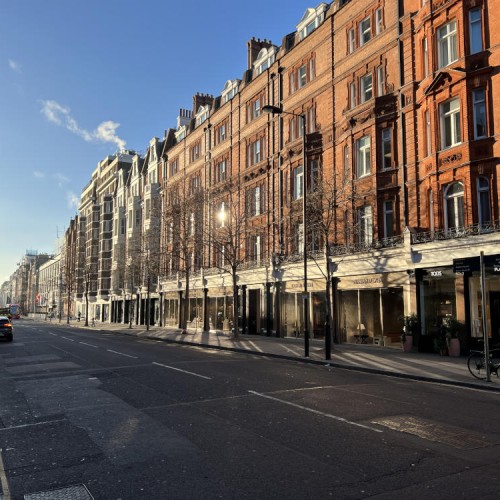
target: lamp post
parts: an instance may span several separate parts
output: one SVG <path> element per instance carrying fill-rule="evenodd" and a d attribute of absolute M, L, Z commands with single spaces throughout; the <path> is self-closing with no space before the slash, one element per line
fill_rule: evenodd
<path fill-rule="evenodd" d="M 303 262 L 304 284 L 303 304 L 304 324 L 304 356 L 309 358 L 309 301 L 308 294 L 307 271 L 307 217 L 307 179 L 308 175 L 307 168 L 306 141 L 306 113 L 299 114 L 291 112 L 284 111 L 281 107 L 269 105 L 264 105 L 262 111 L 273 115 L 278 114 L 287 114 L 301 118 L 302 128 L 302 142 L 303 176 L 302 208 L 303 216 Z"/>

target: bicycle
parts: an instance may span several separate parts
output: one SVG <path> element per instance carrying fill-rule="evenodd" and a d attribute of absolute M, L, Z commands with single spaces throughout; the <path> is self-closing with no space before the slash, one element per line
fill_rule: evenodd
<path fill-rule="evenodd" d="M 484 351 L 471 351 L 467 361 L 468 369 L 472 376 L 480 380 L 485 380 L 487 376 Z M 490 374 L 495 374 L 498 378 L 500 375 L 500 349 L 494 349 L 489 351 L 489 368 Z"/>

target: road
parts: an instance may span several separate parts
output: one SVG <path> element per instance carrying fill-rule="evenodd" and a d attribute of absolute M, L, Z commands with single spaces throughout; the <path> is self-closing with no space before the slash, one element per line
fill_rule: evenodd
<path fill-rule="evenodd" d="M 473 494 L 484 499 L 497 498 L 500 490 L 500 394 L 394 378 L 244 354 L 176 345 L 121 335 L 21 320 L 15 324 L 15 341 L 0 343 L 0 482 L 3 500 L 55 498 L 136 499 L 346 498 L 469 498 Z"/>

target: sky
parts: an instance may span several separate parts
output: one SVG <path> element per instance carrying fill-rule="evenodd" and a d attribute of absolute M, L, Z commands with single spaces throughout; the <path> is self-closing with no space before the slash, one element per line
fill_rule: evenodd
<path fill-rule="evenodd" d="M 252 37 L 270 40 L 280 46 L 284 35 L 293 32 L 308 7 L 315 7 L 319 4 L 300 0 L 254 0 L 250 2 L 215 0 L 208 2 L 189 0 L 174 2 L 165 0 L 0 0 L 0 156 L 2 243 L 0 250 L 0 284 L 9 278 L 26 252 L 54 253 L 57 237 L 62 237 L 71 219 L 77 214 L 80 195 L 99 161 L 123 148 L 144 151 L 153 137 L 162 137 L 166 129 L 175 127 L 179 108 L 192 109 L 192 98 L 197 92 L 219 95 L 226 81 L 242 77 L 247 65 L 247 43 Z"/>

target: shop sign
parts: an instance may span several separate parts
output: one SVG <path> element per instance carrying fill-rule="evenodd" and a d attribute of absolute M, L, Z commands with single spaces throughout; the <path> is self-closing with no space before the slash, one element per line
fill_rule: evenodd
<path fill-rule="evenodd" d="M 469 257 L 471 258 L 457 259 L 453 259 L 453 272 L 459 274 L 467 273 L 477 271 L 479 271 L 480 267 L 480 257 Z"/>
<path fill-rule="evenodd" d="M 368 289 L 404 286 L 408 278 L 407 273 L 397 272 L 389 273 L 368 275 L 340 277 L 338 287 L 345 290 L 350 289 Z"/>
<path fill-rule="evenodd" d="M 500 256 L 498 253 L 497 255 L 493 255 L 487 256 L 484 257 L 485 266 L 490 267 L 491 267 L 494 273 L 500 273 Z"/>

